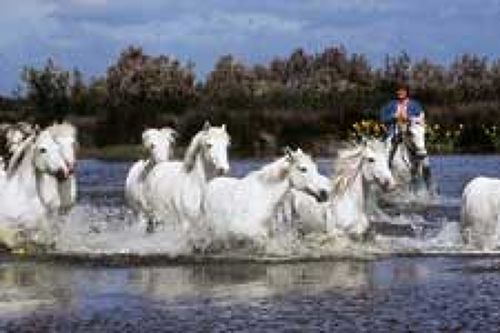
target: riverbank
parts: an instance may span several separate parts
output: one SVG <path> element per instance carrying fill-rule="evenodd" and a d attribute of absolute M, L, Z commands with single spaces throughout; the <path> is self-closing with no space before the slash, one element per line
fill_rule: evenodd
<path fill-rule="evenodd" d="M 79 158 L 84 159 L 97 159 L 107 161 L 130 161 L 144 158 L 146 154 L 142 146 L 138 144 L 128 144 L 124 145 L 111 145 L 99 147 L 81 147 L 78 153 Z M 456 154 L 475 155 L 498 155 L 500 152 L 494 151 L 489 147 L 479 146 L 466 149 L 457 148 L 451 149 L 440 147 L 434 147 L 432 146 L 428 148 L 431 155 L 452 155 Z M 330 157 L 334 155 L 336 151 L 345 145 L 345 142 L 337 141 L 327 143 L 327 146 L 322 146 L 318 144 L 308 144 L 302 147 L 305 151 L 314 156 Z M 248 149 L 231 149 L 230 153 L 233 158 L 262 158 L 275 156 L 279 154 L 279 151 L 272 152 L 270 151 L 263 153 L 256 154 L 252 151 Z M 174 153 L 175 156 L 182 156 L 185 147 L 178 147 Z"/>

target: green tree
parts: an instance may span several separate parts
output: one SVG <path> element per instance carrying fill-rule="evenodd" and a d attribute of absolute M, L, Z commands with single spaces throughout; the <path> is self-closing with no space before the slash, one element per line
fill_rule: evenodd
<path fill-rule="evenodd" d="M 112 139 L 128 142 L 137 142 L 141 131 L 144 126 L 158 125 L 162 114 L 179 114 L 191 105 L 195 103 L 197 96 L 195 85 L 195 77 L 193 73 L 193 64 L 189 63 L 184 65 L 174 58 L 162 55 L 155 57 L 145 54 L 141 48 L 129 47 L 121 53 L 116 63 L 108 68 L 106 79 L 107 103 L 107 112 L 105 121 L 107 130 L 112 130 L 115 134 Z"/>
<path fill-rule="evenodd" d="M 43 125 L 55 121 L 62 121 L 70 112 L 71 77 L 70 73 L 56 66 L 52 59 L 49 59 L 46 64 L 41 70 L 33 67 L 26 67 L 23 71 L 22 78 L 28 102 L 33 105 L 36 111 L 36 117 L 38 122 Z"/>

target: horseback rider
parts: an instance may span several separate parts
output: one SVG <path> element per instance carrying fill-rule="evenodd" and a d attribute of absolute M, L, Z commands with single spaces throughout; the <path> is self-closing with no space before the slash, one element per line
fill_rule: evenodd
<path fill-rule="evenodd" d="M 409 86 L 404 83 L 398 83 L 395 90 L 395 99 L 392 100 L 383 107 L 381 111 L 380 118 L 386 132 L 386 139 L 390 140 L 391 145 L 389 153 L 389 165 L 392 169 L 392 163 L 394 156 L 399 144 L 402 144 L 405 126 L 410 122 L 419 122 L 423 124 L 425 121 L 424 111 L 419 103 L 409 97 Z"/>

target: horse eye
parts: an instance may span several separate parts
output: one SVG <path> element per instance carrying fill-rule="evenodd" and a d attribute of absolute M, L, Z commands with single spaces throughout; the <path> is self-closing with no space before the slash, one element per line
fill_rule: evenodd
<path fill-rule="evenodd" d="M 298 167 L 299 171 L 303 173 L 307 172 L 307 168 L 305 167 Z"/>
<path fill-rule="evenodd" d="M 43 154 L 47 152 L 47 149 L 42 147 L 42 148 L 39 149 L 39 152 Z"/>
<path fill-rule="evenodd" d="M 375 161 L 376 160 L 372 157 L 370 157 L 367 159 L 369 163 L 374 163 Z"/>

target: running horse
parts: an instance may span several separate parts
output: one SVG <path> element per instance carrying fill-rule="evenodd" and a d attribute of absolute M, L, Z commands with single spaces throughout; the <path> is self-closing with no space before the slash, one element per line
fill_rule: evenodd
<path fill-rule="evenodd" d="M 425 188 L 430 195 L 435 195 L 435 187 L 432 178 L 428 154 L 425 143 L 425 125 L 420 119 L 415 119 L 396 125 L 396 130 L 394 134 L 388 137 L 385 141 L 389 151 L 389 165 L 394 176 L 399 184 L 408 184 L 410 192 L 418 193 L 421 188 L 421 181 L 424 180 Z"/>

